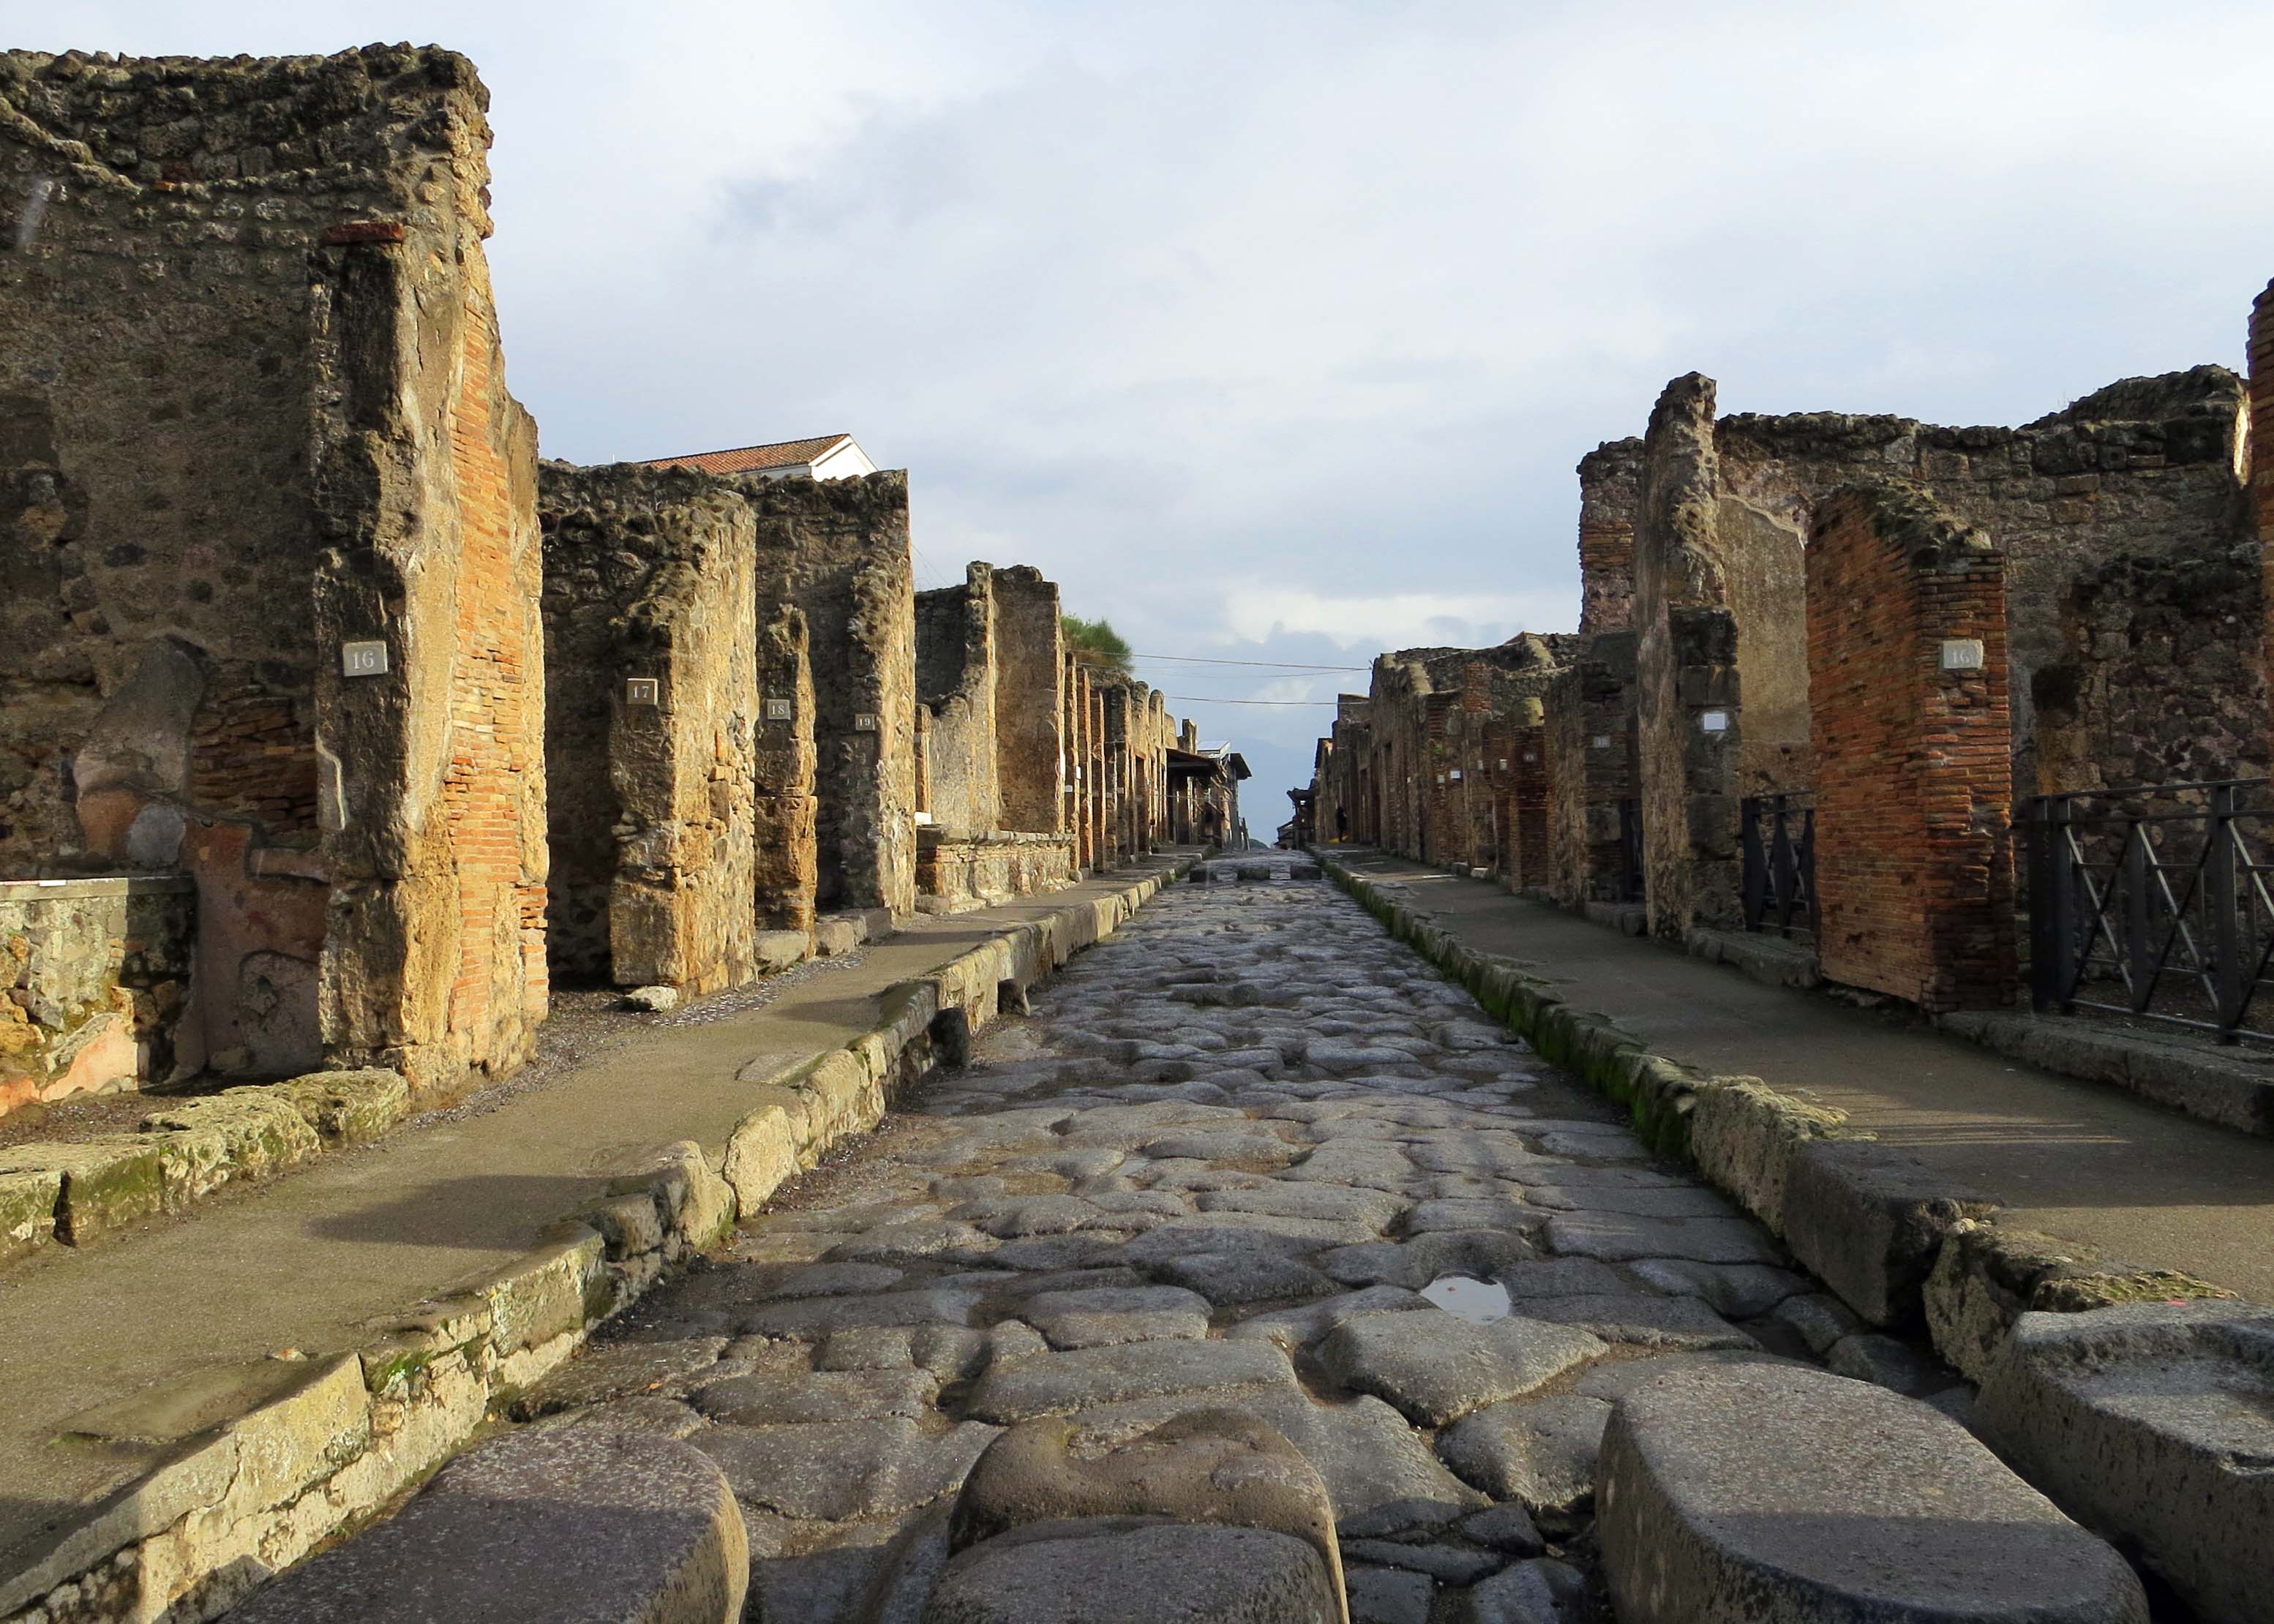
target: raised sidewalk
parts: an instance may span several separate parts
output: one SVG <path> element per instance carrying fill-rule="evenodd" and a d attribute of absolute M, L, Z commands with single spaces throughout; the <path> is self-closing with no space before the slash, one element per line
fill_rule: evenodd
<path fill-rule="evenodd" d="M 1763 985 L 1735 971 L 1607 929 L 1486 882 L 1457 878 L 1433 866 L 1358 849 L 1320 848 L 1337 862 L 1375 882 L 1404 886 L 1403 902 L 1465 947 L 1518 961 L 1526 974 L 1551 983 L 1573 1009 L 1599 1013 L 1654 1052 L 1704 1073 L 1754 1075 L 1781 1092 L 1848 1113 L 1849 1125 L 1900 1147 L 1939 1172 L 2003 1198 L 2002 1222 L 2086 1244 L 2140 1267 L 2183 1271 L 2260 1302 L 2274 1302 L 2274 1144 L 2165 1110 L 2106 1085 L 2074 1080 L 1987 1051 L 1916 1021 L 1851 1007 L 1819 995 Z"/>
<path fill-rule="evenodd" d="M 915 920 L 854 963 L 814 974 L 762 1008 L 712 1021 L 644 1032 L 483 1114 L 444 1113 L 192 1211 L 78 1250 L 51 1245 L 0 1276 L 0 1620 L 64 1583 L 84 1592 L 90 1615 L 147 1616 L 131 1603 L 94 1605 L 96 1590 L 181 1594 L 239 1560 L 273 1568 L 380 1502 L 471 1434 L 493 1399 L 568 1355 L 593 1320 L 629 1299 L 672 1257 L 704 1240 L 838 1137 L 873 1123 L 892 1083 L 922 1070 L 943 1011 L 991 1015 L 999 981 L 1036 979 L 1127 916 L 1187 861 L 1175 855 L 983 912 Z"/>

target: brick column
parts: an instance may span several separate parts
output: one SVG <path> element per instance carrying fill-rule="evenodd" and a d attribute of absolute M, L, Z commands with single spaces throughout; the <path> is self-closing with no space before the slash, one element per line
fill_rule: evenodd
<path fill-rule="evenodd" d="M 1817 763 L 1816 863 L 1820 964 L 1827 979 L 1897 995 L 1931 1011 L 2010 1004 L 2017 989 L 2011 809 L 2011 741 L 2003 555 L 1983 533 L 1961 524 L 1913 492 L 1872 485 L 1840 490 L 1816 507 L 1806 558 L 1811 722 Z"/>

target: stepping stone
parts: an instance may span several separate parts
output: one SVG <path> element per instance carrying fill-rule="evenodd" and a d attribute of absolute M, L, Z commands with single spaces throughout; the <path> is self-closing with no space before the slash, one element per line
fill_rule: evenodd
<path fill-rule="evenodd" d="M 924 1624 L 1094 1624 L 1107 1597 L 1117 1624 L 1186 1624 L 1202 1619 L 1232 1624 L 1342 1624 L 1341 1592 L 1314 1547 L 1291 1536 L 1260 1530 L 1126 1518 L 1104 1518 L 1040 1523 L 971 1548 L 953 1559 L 931 1591 L 922 1615 Z"/>
<path fill-rule="evenodd" d="M 2274 1312 L 2241 1303 L 2129 1304 L 2076 1313 L 2029 1312 L 2022 1315 L 1977 1401 L 1977 1422 L 2009 1459 L 2092 1525 L 2125 1541 L 2206 1619 L 2230 1624 L 2263 1617 L 2274 1590 Z"/>
<path fill-rule="evenodd" d="M 1002 1422 L 1163 1394 L 1206 1391 L 1259 1385 L 1293 1386 L 1296 1378 L 1285 1354 L 1267 1342 L 1212 1340 L 1146 1342 L 1037 1355 L 1005 1369 L 990 1368 L 975 1387 L 968 1403 L 968 1413 L 981 1420 Z"/>
<path fill-rule="evenodd" d="M 2069 1520 L 1954 1422 L 1931 1408 L 1866 1384 L 1799 1366 L 1736 1365 L 1690 1369 L 1639 1385 L 1615 1407 L 1600 1455 L 1596 1524 L 1612 1605 L 1623 1624 L 1739 1624 L 1770 1617 L 1886 1624 L 1966 1619 L 1969 1624 L 2147 1624 L 2147 1602 L 2138 1579 L 2113 1550 Z"/>
<path fill-rule="evenodd" d="M 654 1432 L 587 1425 L 508 1433 L 462 1455 L 390 1519 L 271 1582 L 230 1614 L 245 1624 L 430 1624 L 437 1619 L 479 1619 L 506 1624 L 734 1624 L 742 1618 L 749 1573 L 745 1523 L 721 1470 L 696 1448 Z"/>
<path fill-rule="evenodd" d="M 974 1469 L 959 1497 L 951 1524 L 951 1549 L 961 1550 L 1031 1524 L 1085 1518 L 1162 1517 L 1180 1522 L 1237 1525 L 1290 1535 L 1311 1545 L 1339 1590 L 1341 1572 L 1331 1506 L 1323 1479 L 1304 1455 L 1267 1421 L 1233 1408 L 1194 1408 L 1096 1454 L 1074 1455 L 1075 1423 L 1059 1416 L 1021 1422 L 996 1440 Z"/>
<path fill-rule="evenodd" d="M 1518 1502 L 1529 1513 L 1570 1515 L 1580 1509 L 1593 1495 L 1600 1440 L 1613 1407 L 1607 1401 L 1561 1394 L 1528 1402 L 1507 1402 L 1492 1405 L 1446 1429 L 1436 1440 L 1439 1455 L 1459 1477 L 1500 1500 Z"/>
<path fill-rule="evenodd" d="M 1093 1448 L 1136 1433 L 1195 1408 L 1228 1405 L 1265 1419 L 1299 1449 L 1326 1480 L 1342 1538 L 1393 1537 L 1412 1530 L 1442 1528 L 1487 1507 L 1486 1496 L 1455 1477 L 1432 1454 L 1427 1442 L 1389 1405 L 1371 1396 L 1333 1406 L 1314 1403 L 1297 1388 L 1267 1386 L 1214 1395 L 1173 1395 L 1088 1410 L 1074 1415 L 1082 1449 Z"/>
<path fill-rule="evenodd" d="M 1321 1363 L 1347 1387 L 1386 1399 L 1417 1425 L 1437 1427 L 1498 1401 L 1529 1394 L 1563 1372 L 1606 1353 L 1607 1344 L 1585 1331 L 1518 1317 L 1479 1325 L 1441 1311 L 1368 1314 L 1347 1321 L 1321 1342 L 1317 1351 Z"/>

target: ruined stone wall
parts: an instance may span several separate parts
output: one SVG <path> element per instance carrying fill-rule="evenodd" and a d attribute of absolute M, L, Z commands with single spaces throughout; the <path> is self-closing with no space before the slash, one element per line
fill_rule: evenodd
<path fill-rule="evenodd" d="M 1588 901 L 1623 901 L 1623 857 L 1619 804 L 1640 794 L 1636 759 L 1636 634 L 1624 632 L 1598 635 L 1556 679 L 1544 706 L 1543 755 L 1548 764 L 1549 802 L 1544 819 L 1549 851 L 1548 891 L 1561 906 L 1577 909 Z"/>
<path fill-rule="evenodd" d="M 1644 441 L 1630 438 L 1604 443 L 1579 461 L 1577 470 L 1580 489 L 1579 546 L 1583 600 L 1577 632 L 1583 635 L 1626 629 L 1631 621 L 1634 585 L 1634 532 L 1642 473 Z"/>
<path fill-rule="evenodd" d="M 1818 765 L 1816 853 L 1818 959 L 1827 979 L 1898 995 L 1931 1011 L 2007 1004 L 2016 990 L 2005 560 L 1984 532 L 1959 523 L 1912 491 L 1885 485 L 1837 492 L 1817 508 L 1808 561 L 1811 680 Z M 1950 656 L 1978 646 L 1979 664 Z"/>
<path fill-rule="evenodd" d="M 996 719 L 999 798 L 998 827 L 1006 831 L 1059 834 L 1068 830 L 1065 789 L 1065 665 L 1059 589 L 1032 567 L 1020 566 L 996 571 L 993 584 L 996 610 Z"/>
<path fill-rule="evenodd" d="M 195 883 L 178 874 L 92 879 L 0 882 L 0 1114 L 24 1105 L 168 1081 L 182 1071 L 194 1070 L 199 1056 L 184 1052 L 176 1041 L 192 990 Z"/>
<path fill-rule="evenodd" d="M 1713 437 L 1714 390 L 1711 380 L 1691 373 L 1668 385 L 1653 409 L 1648 432 L 1636 535 L 1637 712 L 1647 902 L 1653 933 L 1680 941 L 1693 924 L 1726 928 L 1742 923 L 1739 845 L 1743 720 L 1739 709 L 1739 644 L 1729 580 L 1718 531 L 1719 464 Z"/>
<path fill-rule="evenodd" d="M 0 264 L 0 861 L 11 868 L 188 868 L 198 878 L 203 1039 L 219 1069 L 254 1074 L 303 1068 L 320 1057 L 400 1064 L 421 1084 L 517 1064 L 545 1008 L 542 718 L 532 425 L 505 391 L 486 265 L 486 98 L 467 62 L 448 52 L 376 47 L 329 58 L 117 61 L 17 53 L 0 59 L 0 187 L 41 204 L 25 250 Z M 343 678 L 342 642 L 383 643 L 385 673 Z"/>
<path fill-rule="evenodd" d="M 994 571 L 985 563 L 973 562 L 968 568 L 965 584 L 915 593 L 916 688 L 918 700 L 930 713 L 925 749 L 925 806 L 936 828 L 960 836 L 987 833 L 999 827 L 997 718 L 998 677 Z"/>
<path fill-rule="evenodd" d="M 907 475 L 889 470 L 852 479 L 737 481 L 757 514 L 758 598 L 798 606 L 806 621 L 813 687 L 817 831 L 817 906 L 822 909 L 882 907 L 907 915 L 915 906 L 915 599 Z"/>
<path fill-rule="evenodd" d="M 549 950 L 554 973 L 605 976 L 623 986 L 665 984 L 697 994 L 738 983 L 754 975 L 753 739 L 758 710 L 753 521 L 748 504 L 727 486 L 699 474 L 623 465 L 591 470 L 548 462 L 539 473 L 545 552 L 548 817 L 552 852 Z"/>
<path fill-rule="evenodd" d="M 817 706 L 805 613 L 793 604 L 761 605 L 755 646 L 756 684 L 759 707 L 753 758 L 754 906 L 757 927 L 763 931 L 812 932 L 817 907 L 818 870 L 816 723 Z"/>
<path fill-rule="evenodd" d="M 1715 427 L 1725 515 L 1741 509 L 1753 525 L 1804 533 L 1810 508 L 1825 494 L 1862 478 L 1920 486 L 1959 520 L 1986 530 L 2007 560 L 2009 630 L 2015 668 L 2014 706 L 2016 793 L 2039 788 L 2034 677 L 2067 657 L 2064 606 L 2081 583 L 2127 557 L 2218 557 L 2248 535 L 2244 476 L 2247 402 L 2243 382 L 2225 368 L 2202 365 L 2187 372 L 2120 381 L 2020 428 L 1946 428 L 1894 417 L 1823 413 L 1723 418 Z M 1747 692 L 1748 725 L 1758 732 L 1758 703 Z"/>
<path fill-rule="evenodd" d="M 2123 556 L 2080 575 L 2059 605 L 2063 657 L 2031 673 L 2030 688 L 2037 716 L 2037 775 L 2042 793 L 2265 775 L 2269 768 L 2263 546 L 2254 538 L 2221 551 Z"/>
<path fill-rule="evenodd" d="M 1071 840 L 1063 835 L 1001 831 L 983 835 L 958 836 L 927 826 L 917 832 L 917 878 L 921 906 L 930 912 L 951 914 L 999 905 L 1020 897 L 1062 887 L 1074 881 Z"/>

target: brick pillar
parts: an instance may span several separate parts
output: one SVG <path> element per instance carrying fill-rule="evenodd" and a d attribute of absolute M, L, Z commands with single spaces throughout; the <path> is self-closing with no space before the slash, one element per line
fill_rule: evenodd
<path fill-rule="evenodd" d="M 1811 715 L 1817 771 L 1816 855 L 1819 958 L 1826 978 L 1905 997 L 1930 1011 L 2010 1004 L 2017 989 L 2011 814 L 2011 737 L 2003 556 L 1983 533 L 1959 523 L 1914 492 L 1874 485 L 1840 490 L 1816 508 L 1806 558 Z"/>

